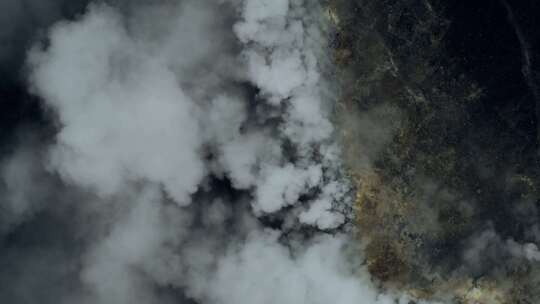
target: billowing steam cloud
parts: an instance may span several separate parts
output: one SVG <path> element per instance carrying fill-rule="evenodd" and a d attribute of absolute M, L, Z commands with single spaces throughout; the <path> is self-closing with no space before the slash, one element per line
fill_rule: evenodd
<path fill-rule="evenodd" d="M 20 267 L 13 270 L 9 291 L 0 293 L 10 303 L 36 300 L 25 286 L 45 286 L 49 278 L 40 275 L 40 269 L 59 283 L 41 301 L 60 303 L 295 303 L 408 303 L 407 297 L 380 293 L 367 275 L 358 250 L 346 232 L 351 189 L 343 173 L 331 119 L 334 98 L 326 42 L 329 33 L 318 1 L 290 0 L 203 1 L 199 0 L 90 4 L 86 12 L 76 20 L 58 22 L 50 29 L 46 43 L 36 45 L 29 53 L 27 61 L 31 91 L 43 100 L 43 106 L 54 120 L 56 132 L 51 143 L 26 145 L 5 161 L 2 173 L 8 193 L 2 207 L 6 211 L 4 232 L 26 224 L 33 230 L 35 212 L 47 214 L 65 229 L 59 234 L 70 240 L 40 248 L 42 254 L 27 254 L 17 242 L 2 260 L 15 261 L 9 255 L 21 254 Z"/>

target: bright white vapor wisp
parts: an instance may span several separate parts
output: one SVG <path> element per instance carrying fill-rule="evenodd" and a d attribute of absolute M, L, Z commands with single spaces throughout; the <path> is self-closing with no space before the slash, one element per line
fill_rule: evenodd
<path fill-rule="evenodd" d="M 320 2 L 315 0 L 231 0 L 211 1 L 183 0 L 179 1 L 114 1 L 90 5 L 85 14 L 73 21 L 59 22 L 50 29 L 46 45 L 36 45 L 28 54 L 29 83 L 34 94 L 40 97 L 58 126 L 54 141 L 37 156 L 25 150 L 4 167 L 3 178 L 11 182 L 12 197 L 19 197 L 21 174 L 39 174 L 29 170 L 14 174 L 22 159 L 40 162 L 40 176 L 47 173 L 60 179 L 66 188 L 86 194 L 83 201 L 74 196 L 68 204 L 90 216 L 74 228 L 89 236 L 81 250 L 78 274 L 79 290 L 59 297 L 58 303 L 179 303 L 238 304 L 409 303 L 407 296 L 380 292 L 361 263 L 361 252 L 345 229 L 351 189 L 344 176 L 331 115 L 334 99 L 329 71 L 327 39 L 329 32 Z M 43 205 L 26 204 L 12 209 L 14 225 Z M 173 296 L 177 292 L 183 295 L 181 299 Z"/>

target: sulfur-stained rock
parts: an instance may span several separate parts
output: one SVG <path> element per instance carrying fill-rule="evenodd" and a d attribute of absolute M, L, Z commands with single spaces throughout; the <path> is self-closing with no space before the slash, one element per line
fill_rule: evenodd
<path fill-rule="evenodd" d="M 508 240 L 513 240 L 516 244 L 540 242 L 539 213 L 537 207 L 540 176 L 537 138 L 534 96 L 519 71 L 522 47 L 515 38 L 515 24 L 506 19 L 509 7 L 496 3 L 467 5 L 436 0 L 365 0 L 359 1 L 331 0 L 328 7 L 328 15 L 335 25 L 335 60 L 342 86 L 341 105 L 337 108 L 336 123 L 340 131 L 345 160 L 356 185 L 356 223 L 359 241 L 366 244 L 366 263 L 371 274 L 386 288 L 399 288 L 419 299 L 451 300 L 455 303 L 535 303 L 540 301 L 540 288 L 527 282 L 535 282 L 540 267 L 539 262 L 516 255 Z M 485 49 L 486 55 L 496 59 L 509 57 L 508 62 L 491 63 L 475 52 L 477 47 Z M 470 20 L 460 19 L 471 10 L 483 13 Z M 497 74 L 505 71 L 514 78 L 505 81 Z M 495 36 L 496 29 L 508 45 L 501 45 Z M 469 26 L 478 32 L 469 33 L 465 25 Z M 518 5 L 522 15 L 527 5 Z M 484 45 L 493 42 L 493 51 Z M 462 44 L 465 39 L 470 45 Z"/>

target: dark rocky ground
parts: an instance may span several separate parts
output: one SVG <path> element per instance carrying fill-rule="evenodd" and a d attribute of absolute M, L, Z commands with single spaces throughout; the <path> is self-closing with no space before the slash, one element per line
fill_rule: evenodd
<path fill-rule="evenodd" d="M 354 174 L 358 179 L 358 219 L 361 236 L 369 239 L 368 264 L 372 273 L 388 286 L 404 286 L 427 298 L 448 291 L 457 295 L 456 300 L 467 301 L 461 289 L 470 287 L 501 289 L 505 303 L 535 303 L 539 301 L 537 287 L 523 292 L 522 287 L 538 280 L 538 262 L 510 255 L 507 240 L 513 240 L 522 244 L 540 242 L 538 209 L 540 180 L 539 162 L 540 124 L 538 88 L 540 84 L 540 4 L 535 1 L 508 1 L 376 0 L 352 1 L 338 0 L 333 2 L 339 29 L 334 42 L 337 62 L 342 66 L 343 102 L 347 113 L 377 113 L 374 124 L 363 125 L 366 131 L 352 131 L 345 138 L 345 144 L 350 146 L 347 158 Z M 359 148 L 365 142 L 382 146 L 374 152 Z M 387 140 L 380 139 L 389 129 L 391 134 Z M 400 119 L 386 118 L 398 111 Z M 357 162 L 367 153 L 367 164 Z M 388 109 L 380 112 L 381 105 Z"/>

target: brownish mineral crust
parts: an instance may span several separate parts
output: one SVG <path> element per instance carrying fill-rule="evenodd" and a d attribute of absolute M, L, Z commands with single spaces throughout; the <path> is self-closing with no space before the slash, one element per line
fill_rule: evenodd
<path fill-rule="evenodd" d="M 508 204 L 528 206 L 538 199 L 538 173 L 525 169 L 526 151 L 516 156 L 508 167 L 492 168 L 499 161 L 496 155 L 513 142 L 494 139 L 498 134 L 483 134 L 479 128 L 483 122 L 476 121 L 476 111 L 486 102 L 485 88 L 464 72 L 448 53 L 446 36 L 452 21 L 446 17 L 444 2 L 423 0 L 393 1 L 366 0 L 362 1 L 331 0 L 326 15 L 337 30 L 332 46 L 342 88 L 340 105 L 337 109 L 336 124 L 340 130 L 344 156 L 351 177 L 356 183 L 356 224 L 359 239 L 365 246 L 366 263 L 370 273 L 384 288 L 404 290 L 417 299 L 437 300 L 468 304 L 540 303 L 540 287 L 536 286 L 540 272 L 539 264 L 523 258 L 514 257 L 498 247 L 508 239 L 521 238 L 524 231 L 507 228 L 522 224 L 503 211 Z M 492 225 L 500 241 L 475 251 L 475 236 Z M 469 257 L 485 253 L 478 266 Z"/>

